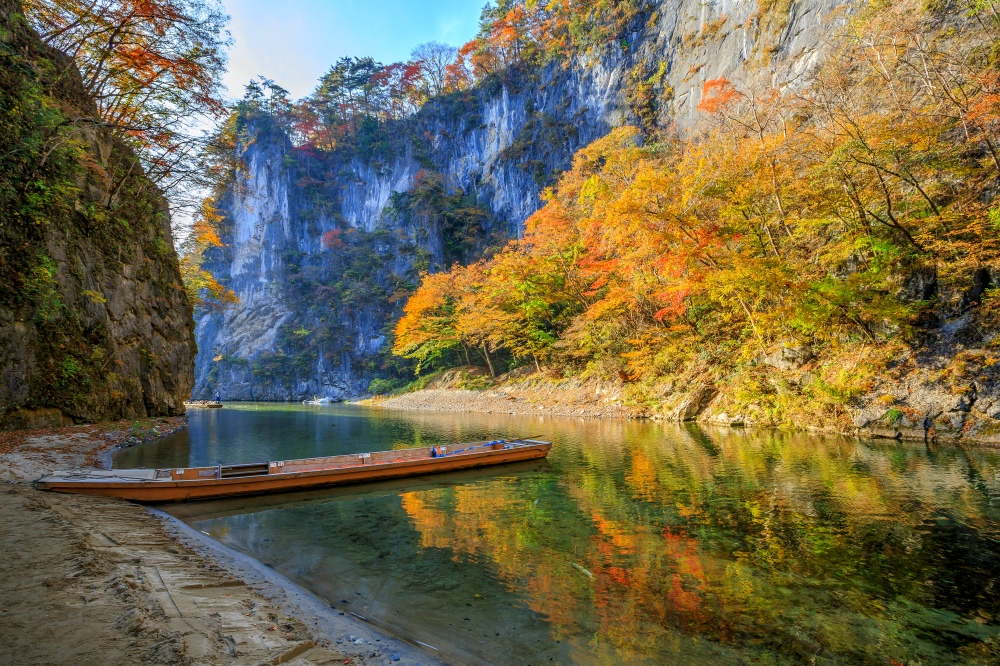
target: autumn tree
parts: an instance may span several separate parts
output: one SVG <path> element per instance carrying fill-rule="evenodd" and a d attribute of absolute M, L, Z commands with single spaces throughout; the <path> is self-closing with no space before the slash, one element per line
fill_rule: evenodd
<path fill-rule="evenodd" d="M 400 356 L 417 360 L 416 372 L 431 366 L 461 345 L 461 340 L 455 328 L 455 315 L 457 296 L 454 285 L 454 276 L 446 273 L 425 274 L 419 289 L 410 297 L 405 306 L 403 315 L 395 329 L 395 341 L 393 352 Z"/>
<path fill-rule="evenodd" d="M 487 4 L 482 10 L 478 35 L 459 49 L 454 61 L 446 70 L 448 86 L 455 90 L 468 87 L 493 74 L 521 65 L 539 65 L 596 47 L 602 47 L 617 39 L 630 23 L 642 12 L 642 0 L 564 0 L 557 2 L 540 2 L 536 0 L 499 0 L 495 5 Z"/>
<path fill-rule="evenodd" d="M 112 128 L 136 149 L 146 173 L 158 186 L 172 196 L 175 205 L 189 201 L 182 195 L 188 178 L 198 170 L 197 157 L 207 138 L 198 126 L 225 114 L 220 77 L 224 70 L 229 37 L 225 27 L 228 17 L 216 0 L 30 0 L 24 4 L 26 15 L 44 41 L 71 56 L 83 76 L 86 91 L 96 102 L 102 123 Z M 86 124 L 92 120 L 80 118 L 73 122 Z"/>
<path fill-rule="evenodd" d="M 197 217 L 180 250 L 181 259 L 180 264 L 182 277 L 191 305 L 200 310 L 219 311 L 239 301 L 234 292 L 220 283 L 203 265 L 205 253 L 215 248 L 223 248 L 224 244 L 219 235 L 218 229 L 223 216 L 216 210 L 214 197 L 208 197 L 204 201 Z"/>
<path fill-rule="evenodd" d="M 994 131 L 1000 110 L 995 62 L 989 56 L 1000 42 L 1000 18 L 986 6 L 974 5 L 945 19 L 930 10 L 903 3 L 860 11 L 829 44 L 825 63 L 813 71 L 810 84 L 778 90 L 770 80 L 717 78 L 703 82 L 698 108 L 703 122 L 689 133 L 642 137 L 636 128 L 619 128 L 582 149 L 545 198 L 545 205 L 526 222 L 524 235 L 488 261 L 451 271 L 454 325 L 465 341 L 484 345 L 493 358 L 538 365 L 551 361 L 580 369 L 602 365 L 637 383 L 695 376 L 712 366 L 729 381 L 753 383 L 758 362 L 780 344 L 802 344 L 824 355 L 826 367 L 836 369 L 840 358 L 858 358 L 907 339 L 930 300 L 952 315 L 970 311 L 1000 260 L 1000 207 L 995 200 L 999 172 Z M 809 390 L 841 404 L 864 385 L 864 373 L 830 371 Z M 564 3 L 543 8 L 529 2 L 522 6 L 547 33 L 560 13 L 589 3 Z M 907 284 L 914 273 L 934 275 L 930 289 L 914 295 Z M 481 45 L 460 50 L 459 57 L 503 58 L 503 50 L 476 51 Z M 498 13 L 489 28 L 504 29 Z M 761 397 L 748 389 L 748 402 Z"/>
<path fill-rule="evenodd" d="M 420 87 L 424 98 L 444 94 L 448 89 L 448 66 L 454 62 L 457 56 L 458 48 L 433 41 L 418 46 L 411 52 L 411 62 L 418 65 L 420 70 Z"/>
<path fill-rule="evenodd" d="M 429 96 L 444 88 L 446 77 L 444 59 L 450 55 L 449 47 L 433 43 L 417 48 L 425 59 L 384 65 L 371 58 L 341 58 L 322 78 L 312 94 L 291 106 L 288 127 L 296 142 L 332 151 L 344 143 L 353 144 L 367 132 L 391 122 L 401 120 L 415 112 Z"/>

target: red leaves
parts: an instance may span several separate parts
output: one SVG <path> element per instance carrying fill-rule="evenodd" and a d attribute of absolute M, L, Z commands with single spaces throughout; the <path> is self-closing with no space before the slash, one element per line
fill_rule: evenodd
<path fill-rule="evenodd" d="M 661 322 L 683 316 L 687 310 L 687 305 L 686 300 L 693 290 L 688 286 L 684 286 L 668 291 L 658 292 L 655 296 L 656 300 L 663 306 L 653 316 L 657 321 Z"/>
<path fill-rule="evenodd" d="M 176 176 L 177 169 L 191 167 L 191 120 L 198 116 L 219 116 L 228 111 L 220 93 L 219 78 L 224 69 L 224 13 L 204 0 L 38 0 L 25 4 L 25 15 L 47 44 L 72 55 L 81 72 L 86 90 L 94 98 L 103 122 L 114 128 L 139 151 L 149 177 L 155 181 Z"/>
<path fill-rule="evenodd" d="M 423 100 L 423 69 L 420 62 L 397 62 L 386 66 L 376 72 L 369 81 L 389 115 L 396 118 L 401 118 L 415 109 Z"/>
<path fill-rule="evenodd" d="M 732 87 L 731 83 L 725 76 L 715 79 L 711 79 L 704 82 L 702 89 L 702 99 L 696 108 L 701 112 L 709 114 L 716 114 L 730 104 L 740 99 L 744 96 Z"/>
<path fill-rule="evenodd" d="M 321 240 L 322 247 L 329 250 L 333 250 L 342 248 L 347 246 L 341 238 L 342 231 L 339 229 L 333 229 L 323 234 Z"/>
<path fill-rule="evenodd" d="M 584 295 L 590 297 L 597 296 L 602 288 L 607 285 L 609 278 L 607 274 L 601 274 L 590 286 L 589 290 L 583 293 Z"/>

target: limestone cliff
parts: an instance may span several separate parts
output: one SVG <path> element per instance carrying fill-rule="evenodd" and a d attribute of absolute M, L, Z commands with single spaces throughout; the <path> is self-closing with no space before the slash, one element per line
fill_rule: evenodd
<path fill-rule="evenodd" d="M 0 217 L 0 424 L 10 426 L 179 414 L 190 393 L 195 350 L 191 309 L 182 286 L 171 234 L 166 199 L 143 174 L 135 153 L 101 126 L 96 107 L 87 96 L 72 59 L 44 45 L 22 20 L 19 3 L 1 0 L 0 8 Z"/>
<path fill-rule="evenodd" d="M 650 4 L 612 45 L 535 72 L 509 72 L 469 93 L 432 100 L 414 117 L 394 129 L 392 153 L 374 160 L 356 157 L 325 166 L 335 176 L 325 189 L 309 185 L 317 176 L 279 132 L 261 131 L 238 151 L 246 166 L 223 200 L 227 245 L 210 268 L 239 295 L 240 304 L 224 313 L 201 313 L 197 320 L 196 398 L 220 393 L 227 399 L 297 400 L 317 394 L 337 398 L 364 394 L 371 378 L 383 370 L 384 327 L 398 315 L 397 288 L 413 284 L 416 269 L 440 267 L 476 256 L 490 245 L 518 234 L 526 218 L 540 206 L 539 193 L 568 165 L 575 151 L 623 123 L 687 127 L 695 122 L 703 81 L 723 76 L 735 81 L 754 79 L 793 86 L 822 55 L 824 33 L 841 17 L 840 4 L 827 0 L 767 4 L 750 1 L 661 0 Z M 449 197 L 466 197 L 484 211 L 479 221 L 457 224 L 440 210 Z M 340 280 L 337 289 L 306 288 L 330 273 L 359 276 L 353 282 Z M 346 228 L 354 233 L 329 245 L 322 240 Z M 440 206 L 424 205 L 431 193 Z M 358 299 L 354 286 L 369 296 Z M 359 252 L 373 262 L 358 262 Z M 454 206 L 468 212 L 468 202 Z"/>

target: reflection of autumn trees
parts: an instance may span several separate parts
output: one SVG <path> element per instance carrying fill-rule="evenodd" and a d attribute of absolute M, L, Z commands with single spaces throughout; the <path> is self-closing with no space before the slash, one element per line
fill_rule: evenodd
<path fill-rule="evenodd" d="M 525 490 L 503 480 L 448 489 L 402 494 L 402 505 L 421 535 L 421 547 L 451 549 L 456 559 L 465 558 L 489 564 L 500 579 L 512 590 L 527 588 L 533 592 L 525 601 L 530 610 L 547 616 L 555 628 L 575 628 L 574 614 L 578 600 L 586 596 L 586 590 L 560 548 L 545 537 L 555 518 L 551 511 L 538 508 Z"/>
<path fill-rule="evenodd" d="M 973 640 L 959 617 L 973 607 L 988 615 L 997 610 L 995 602 L 975 593 L 971 602 L 950 603 L 935 580 L 951 576 L 954 590 L 990 585 L 989 573 L 973 564 L 956 573 L 940 554 L 942 540 L 955 533 L 972 547 L 994 552 L 992 542 L 970 529 L 953 525 L 959 516 L 977 523 L 988 511 L 988 500 L 965 481 L 970 466 L 961 452 L 951 450 L 946 464 L 928 465 L 922 448 L 867 446 L 847 441 L 775 435 L 751 437 L 732 433 L 710 441 L 701 434 L 667 439 L 651 428 L 626 447 L 593 445 L 558 450 L 557 463 L 565 472 L 560 481 L 544 478 L 521 483 L 507 479 L 403 495 L 403 507 L 420 533 L 422 547 L 450 549 L 455 558 L 493 567 L 499 579 L 533 611 L 546 615 L 556 637 L 588 634 L 596 645 L 623 658 L 649 656 L 696 636 L 731 645 L 751 644 L 798 659 L 809 645 L 856 659 L 932 659 L 936 653 L 912 628 L 938 632 L 946 624 L 958 626 L 957 635 Z M 995 470 L 1000 459 L 994 454 L 976 460 L 980 469 Z M 921 605 L 939 609 L 933 614 L 914 611 Z"/>

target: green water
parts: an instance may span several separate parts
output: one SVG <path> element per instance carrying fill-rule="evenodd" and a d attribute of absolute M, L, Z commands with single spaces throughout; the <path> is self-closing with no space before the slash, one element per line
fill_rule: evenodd
<path fill-rule="evenodd" d="M 192 412 L 190 429 L 169 439 L 120 453 L 115 466 L 175 466 L 302 457 L 509 436 L 540 435 L 556 442 L 547 461 L 344 489 L 173 506 L 169 510 L 211 536 L 270 565 L 330 600 L 333 605 L 405 637 L 432 645 L 459 663 L 530 664 L 935 664 L 1000 662 L 1000 451 L 737 430 L 702 430 L 662 424 L 503 416 L 389 412 L 352 406 L 318 407 L 249 405 Z"/>

